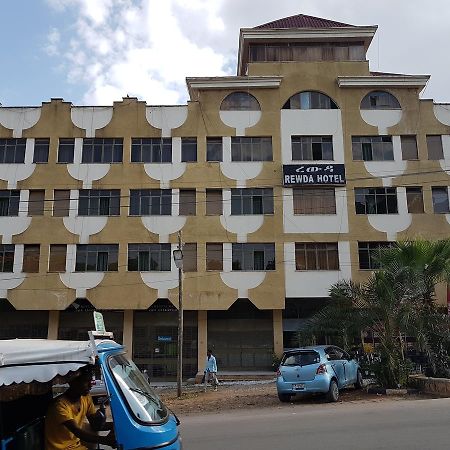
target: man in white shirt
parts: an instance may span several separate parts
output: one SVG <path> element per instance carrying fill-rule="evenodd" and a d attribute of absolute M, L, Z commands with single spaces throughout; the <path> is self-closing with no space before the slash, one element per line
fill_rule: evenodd
<path fill-rule="evenodd" d="M 205 373 L 204 391 L 206 392 L 208 382 L 211 380 L 211 383 L 214 388 L 214 391 L 217 391 L 219 382 L 218 382 L 216 374 L 217 372 L 217 366 L 216 359 L 212 353 L 211 349 L 207 349 L 207 355 L 204 374 Z"/>

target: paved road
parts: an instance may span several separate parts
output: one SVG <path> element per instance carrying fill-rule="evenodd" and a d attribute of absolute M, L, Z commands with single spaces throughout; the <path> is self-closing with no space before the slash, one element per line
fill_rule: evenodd
<path fill-rule="evenodd" d="M 229 413 L 182 417 L 183 450 L 272 450 L 277 449 L 290 450 L 305 449 L 312 450 L 316 449 L 347 450 L 356 449 L 417 450 L 450 449 L 450 399 L 433 399 L 410 401 L 385 401 L 378 403 L 359 403 L 304 405 L 298 404 L 281 405 L 277 408 L 241 411 Z"/>

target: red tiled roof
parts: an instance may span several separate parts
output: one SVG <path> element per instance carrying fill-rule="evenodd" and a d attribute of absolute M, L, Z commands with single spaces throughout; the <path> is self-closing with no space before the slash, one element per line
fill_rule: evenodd
<path fill-rule="evenodd" d="M 300 14 L 280 19 L 264 24 L 254 27 L 254 29 L 270 29 L 303 28 L 321 28 L 344 27 L 354 27 L 351 25 L 326 19 L 311 16 Z"/>

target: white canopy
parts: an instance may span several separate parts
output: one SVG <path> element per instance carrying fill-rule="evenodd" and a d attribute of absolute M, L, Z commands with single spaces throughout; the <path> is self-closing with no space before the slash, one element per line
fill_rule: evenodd
<path fill-rule="evenodd" d="M 95 363 L 95 357 L 94 350 L 89 341 L 75 341 L 32 339 L 15 339 L 13 340 L 0 340 L 0 387 L 10 385 L 14 383 L 48 382 L 58 375 L 63 376 L 86 365 Z"/>

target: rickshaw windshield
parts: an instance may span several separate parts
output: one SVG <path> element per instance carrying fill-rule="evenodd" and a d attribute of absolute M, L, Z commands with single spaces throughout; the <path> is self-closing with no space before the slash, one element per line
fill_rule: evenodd
<path fill-rule="evenodd" d="M 109 364 L 115 380 L 127 403 L 132 413 L 139 421 L 147 423 L 162 423 L 168 416 L 168 410 L 150 386 L 145 378 L 133 362 L 129 360 L 123 355 L 117 355 L 109 358 Z"/>

